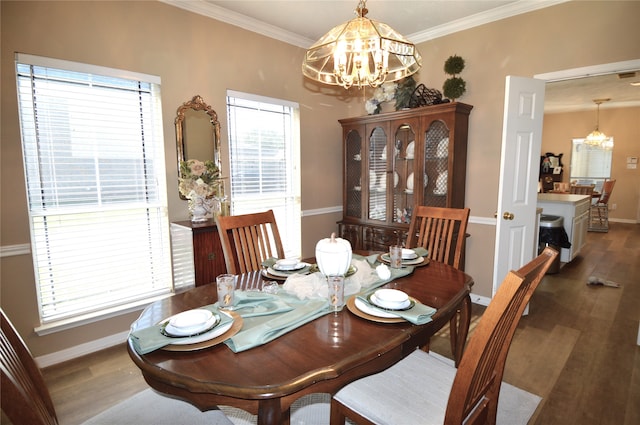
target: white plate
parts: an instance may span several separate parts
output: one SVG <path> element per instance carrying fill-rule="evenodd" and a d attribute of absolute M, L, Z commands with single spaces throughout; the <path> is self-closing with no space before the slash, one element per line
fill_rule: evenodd
<path fill-rule="evenodd" d="M 409 266 L 422 264 L 425 260 L 425 258 L 423 257 L 417 257 L 419 258 L 411 259 L 402 259 L 402 265 L 405 266 Z M 390 258 L 389 253 L 384 253 L 380 255 L 380 259 L 384 262 L 386 263 L 390 263 Z"/>
<path fill-rule="evenodd" d="M 211 326 L 211 321 L 214 317 L 214 315 L 210 310 L 204 309 L 194 309 L 182 312 L 173 316 L 169 319 L 169 323 L 173 328 L 192 333 L 198 332 Z"/>
<path fill-rule="evenodd" d="M 279 271 L 288 271 L 290 272 L 299 270 L 303 268 L 308 264 L 304 263 L 298 263 L 293 265 L 285 264 L 279 264 L 277 261 L 275 265 L 274 263 L 273 269 Z"/>
<path fill-rule="evenodd" d="M 371 303 L 382 308 L 390 310 L 403 310 L 407 308 L 411 305 L 411 300 L 407 299 L 402 303 L 398 305 L 393 305 L 386 303 L 378 298 L 374 293 L 369 298 Z"/>
<path fill-rule="evenodd" d="M 449 138 L 445 136 L 439 143 L 437 147 L 436 156 L 436 157 L 440 158 L 444 158 L 448 156 Z"/>
<path fill-rule="evenodd" d="M 411 260 L 417 258 L 418 256 L 415 252 L 415 251 L 411 249 L 403 248 L 402 251 L 402 259 L 407 260 Z"/>
<path fill-rule="evenodd" d="M 303 266 L 294 270 L 289 270 L 285 271 L 281 270 L 276 270 L 276 269 L 272 267 L 268 267 L 266 270 L 267 273 L 274 276 L 283 277 L 287 277 L 294 273 L 304 269 L 309 266 L 310 266 L 310 264 L 302 262 L 298 264 Z"/>
<path fill-rule="evenodd" d="M 436 187 L 434 190 L 434 194 L 439 195 L 445 195 L 447 192 L 447 185 L 448 175 L 447 171 L 443 171 L 438 175 L 436 183 Z"/>
<path fill-rule="evenodd" d="M 171 336 L 176 337 L 184 337 L 199 334 L 206 331 L 211 330 L 220 321 L 220 317 L 217 315 L 213 315 L 208 321 L 200 325 L 188 328 L 179 328 L 172 326 L 170 322 L 165 326 L 164 331 Z"/>
<path fill-rule="evenodd" d="M 232 318 L 229 322 L 215 327 L 210 331 L 193 337 L 176 339 L 176 340 L 172 342 L 172 345 L 185 345 L 194 344 L 210 340 L 218 337 L 226 332 L 232 327 L 234 322 L 233 317 L 224 312 L 221 313 L 227 315 Z"/>
<path fill-rule="evenodd" d="M 388 312 L 382 311 L 376 308 L 370 306 L 361 300 L 355 297 L 355 306 L 361 311 L 372 316 L 384 318 L 396 318 L 401 317 L 395 314 Z"/>
<path fill-rule="evenodd" d="M 412 191 L 414 187 L 414 174 L 412 173 L 407 177 L 406 189 Z"/>
<path fill-rule="evenodd" d="M 378 300 L 393 303 L 397 303 L 406 301 L 409 299 L 408 295 L 404 292 L 396 289 L 385 288 L 379 289 L 374 292 L 374 294 Z"/>
<path fill-rule="evenodd" d="M 415 146 L 415 142 L 413 141 L 409 143 L 406 149 L 406 158 L 409 159 L 413 159 L 414 155 Z"/>

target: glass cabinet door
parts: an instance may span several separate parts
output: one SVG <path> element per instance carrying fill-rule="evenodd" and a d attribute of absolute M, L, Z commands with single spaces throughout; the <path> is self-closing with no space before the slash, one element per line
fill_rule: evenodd
<path fill-rule="evenodd" d="M 360 218 L 362 214 L 362 173 L 363 169 L 362 164 L 362 138 L 360 133 L 356 129 L 348 131 L 345 141 L 345 159 L 346 163 L 345 172 L 345 215 L 351 217 Z"/>
<path fill-rule="evenodd" d="M 383 128 L 379 127 L 375 127 L 371 133 L 369 138 L 368 149 L 368 190 L 369 194 L 368 217 L 371 220 L 386 221 L 387 210 L 386 201 L 387 171 L 387 136 Z"/>
<path fill-rule="evenodd" d="M 415 202 L 414 195 L 415 171 L 414 164 L 414 158 L 416 146 L 414 130 L 410 124 L 403 123 L 396 128 L 394 141 L 395 149 L 395 153 L 392 164 L 393 174 L 393 222 L 398 223 L 409 223 L 411 219 L 412 208 Z"/>
<path fill-rule="evenodd" d="M 430 124 L 425 133 L 424 170 L 425 170 L 424 201 L 424 205 L 440 207 L 447 207 L 447 196 L 450 189 L 449 184 L 448 168 L 449 150 L 449 130 L 444 122 L 439 120 L 435 120 Z"/>

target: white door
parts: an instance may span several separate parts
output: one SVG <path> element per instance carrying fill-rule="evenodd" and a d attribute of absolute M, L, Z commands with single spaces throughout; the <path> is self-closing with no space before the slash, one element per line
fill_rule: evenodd
<path fill-rule="evenodd" d="M 499 192 L 497 211 L 497 226 L 494 268 L 493 295 L 509 270 L 519 268 L 532 259 L 536 250 L 538 227 L 536 219 L 537 193 L 541 147 L 542 126 L 544 111 L 544 101 L 545 81 L 521 77 L 507 76 L 506 82 Z"/>

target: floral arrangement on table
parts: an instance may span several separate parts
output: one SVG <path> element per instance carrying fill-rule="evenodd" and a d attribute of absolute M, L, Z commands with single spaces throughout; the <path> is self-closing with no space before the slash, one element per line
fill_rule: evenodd
<path fill-rule="evenodd" d="M 222 182 L 220 176 L 220 172 L 218 167 L 214 162 L 210 160 L 202 162 L 202 161 L 192 159 L 185 161 L 181 161 L 180 165 L 179 192 L 188 199 L 192 199 L 198 197 L 202 197 L 206 198 L 214 196 L 218 196 Z"/>

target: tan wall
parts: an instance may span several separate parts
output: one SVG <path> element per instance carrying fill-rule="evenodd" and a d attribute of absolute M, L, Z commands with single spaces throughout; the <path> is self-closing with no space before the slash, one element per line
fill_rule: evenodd
<path fill-rule="evenodd" d="M 609 136 L 613 136 L 615 145 L 613 150 L 611 178 L 617 179 L 613 194 L 609 202 L 618 205 L 616 209 L 610 212 L 610 219 L 631 222 L 638 222 L 640 198 L 640 169 L 627 169 L 627 157 L 640 157 L 640 146 L 638 142 L 640 135 L 640 106 L 632 108 L 608 108 L 600 110 L 600 130 Z M 568 183 L 570 174 L 572 138 L 583 138 L 594 129 L 595 117 L 595 106 L 594 110 L 568 113 L 547 114 L 544 119 L 543 140 L 543 152 L 563 153 L 563 164 L 565 168 L 562 179 Z"/>
<path fill-rule="evenodd" d="M 186 203 L 178 198 L 174 120 L 178 106 L 198 94 L 217 111 L 222 127 L 222 141 L 227 140 L 225 95 L 229 89 L 300 102 L 302 181 L 303 194 L 314 193 L 301 199 L 303 211 L 342 205 L 341 129 L 336 120 L 349 114 L 348 108 L 356 104 L 361 114 L 361 102 L 345 99 L 343 90 L 334 90 L 341 98 L 323 94 L 332 92 L 305 81 L 300 71 L 304 50 L 257 34 L 158 2 L 1 2 L 2 10 L 2 140 L 2 219 L 1 246 L 30 243 L 21 154 L 15 85 L 14 51 L 158 75 L 162 80 L 163 116 L 170 220 L 188 219 Z M 31 256 L 24 255 L 2 259 L 2 306 L 13 319 L 36 356 L 55 351 L 127 330 L 136 313 L 39 338 L 32 329 L 39 324 Z M 303 218 L 305 255 L 312 255 L 316 240 L 334 231 L 339 214 Z M 225 149 L 223 155 L 226 171 L 228 154 Z"/>
<path fill-rule="evenodd" d="M 162 79 L 163 113 L 169 188 L 176 181 L 173 124 L 176 107 L 198 93 L 218 112 L 222 126 L 222 139 L 226 140 L 225 89 L 231 89 L 300 102 L 301 108 L 302 210 L 333 207 L 341 204 L 341 131 L 336 119 L 364 114 L 361 93 L 333 96 L 327 88 L 319 89 L 300 75 L 300 65 L 304 50 L 157 2 L 21 2 L 1 1 L 1 178 L 1 227 L 0 242 L 2 246 L 29 243 L 29 236 L 16 101 L 13 52 L 21 52 L 159 75 Z M 640 2 L 570 2 L 422 43 L 418 46 L 425 61 L 417 79 L 429 87 L 440 89 L 445 77 L 441 66 L 449 55 L 458 54 L 468 63 L 461 76 L 467 81 L 468 92 L 461 100 L 474 106 L 470 120 L 467 202 L 473 215 L 467 254 L 467 270 L 476 280 L 474 292 L 490 297 L 493 265 L 494 226 L 490 224 L 497 202 L 505 75 L 529 76 L 559 70 L 638 58 Z M 42 337 L 35 336 L 32 329 L 38 322 L 32 266 L 29 255 L 2 258 L 2 306 L 12 318 L 36 355 L 52 353 L 125 330 L 134 318 L 133 314 Z M 303 218 L 303 255 L 312 255 L 316 240 L 334 230 L 339 214 Z M 169 211 L 171 220 L 187 218 L 186 206 L 174 190 L 169 190 Z"/>

